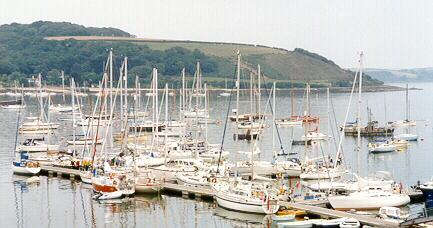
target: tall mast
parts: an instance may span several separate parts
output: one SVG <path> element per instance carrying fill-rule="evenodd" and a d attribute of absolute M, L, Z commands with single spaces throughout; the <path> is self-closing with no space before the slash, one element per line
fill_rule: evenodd
<path fill-rule="evenodd" d="M 125 63 L 123 62 L 119 70 L 119 77 L 120 95 L 120 115 L 121 121 L 123 124 L 124 110 L 124 105 L 123 86 L 124 88 L 123 81 L 124 65 Z"/>
<path fill-rule="evenodd" d="M 361 115 L 362 91 L 362 87 L 363 65 L 363 52 L 360 52 L 359 67 L 359 73 L 360 71 L 359 78 L 359 85 L 358 91 L 359 89 L 358 98 L 358 113 L 357 122 L 358 120 L 357 127 L 357 142 L 358 160 L 358 174 L 360 170 L 360 156 L 359 156 L 361 152 Z"/>
<path fill-rule="evenodd" d="M 275 127 L 276 127 L 275 123 L 276 103 L 276 82 L 273 82 L 273 95 L 272 114 L 273 118 L 272 127 L 272 148 L 274 159 L 276 159 L 275 142 Z"/>
<path fill-rule="evenodd" d="M 73 78 L 71 78 L 71 94 L 72 110 L 72 114 L 73 132 L 73 146 L 75 152 L 76 142 L 76 128 L 75 111 L 75 83 Z M 62 80 L 63 78 L 63 70 L 62 72 Z M 64 94 L 64 91 L 63 92 Z"/>
<path fill-rule="evenodd" d="M 258 81 L 258 114 L 260 120 L 261 118 L 260 114 L 261 112 L 261 67 L 259 63 L 258 65 L 257 73 Z"/>
<path fill-rule="evenodd" d="M 239 122 L 239 108 L 240 84 L 240 61 L 241 55 L 239 50 L 238 49 L 237 56 L 237 74 L 236 87 L 237 91 L 236 98 L 236 126 Z M 236 127 L 236 141 L 238 138 L 238 127 Z"/>
<path fill-rule="evenodd" d="M 113 95 L 112 91 L 113 87 L 113 49 L 110 49 L 109 54 L 109 68 L 110 70 L 109 75 L 110 91 L 110 112 L 111 112 L 113 101 Z"/>
<path fill-rule="evenodd" d="M 204 105 L 205 107 L 205 115 L 206 113 L 205 118 L 205 149 L 207 152 L 208 146 L 208 115 L 206 114 L 210 113 L 208 111 L 208 102 L 207 89 L 207 85 L 205 82 L 204 86 L 205 100 L 204 99 L 205 103 Z"/>
<path fill-rule="evenodd" d="M 166 126 L 168 125 L 168 102 L 169 104 L 168 98 L 169 100 L 168 91 L 168 85 L 166 82 L 165 87 L 165 122 Z M 167 127 L 166 127 L 164 136 L 165 136 L 164 140 L 166 147 L 167 145 L 167 131 L 168 127 Z"/>
<path fill-rule="evenodd" d="M 159 127 L 159 112 L 158 95 L 158 72 L 156 68 L 155 67 L 153 71 L 154 75 L 154 87 L 155 105 L 154 109 L 155 113 L 155 123 L 154 123 L 156 127 L 155 132 L 154 130 L 157 139 L 160 137 L 158 137 Z M 157 143 L 159 143 L 158 140 L 157 141 Z"/>
<path fill-rule="evenodd" d="M 240 87 L 240 61 L 241 55 L 239 50 L 238 49 L 237 56 L 237 74 L 236 87 L 237 91 L 236 98 L 236 123 L 238 123 L 239 117 L 239 109 Z"/>

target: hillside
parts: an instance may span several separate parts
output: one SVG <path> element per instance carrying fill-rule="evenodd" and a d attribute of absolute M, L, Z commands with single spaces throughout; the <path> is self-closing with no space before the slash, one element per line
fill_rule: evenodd
<path fill-rule="evenodd" d="M 429 82 L 433 81 L 433 68 L 414 68 L 412 69 L 366 69 L 365 71 L 372 77 L 379 80 L 386 82 Z"/>
<path fill-rule="evenodd" d="M 7 82 L 17 79 L 23 82 L 34 74 L 42 73 L 48 82 L 54 84 L 59 82 L 58 75 L 60 70 L 65 70 L 66 74 L 72 76 L 81 83 L 95 84 L 100 77 L 103 63 L 106 59 L 108 49 L 113 48 L 116 56 L 116 67 L 120 64 L 121 56 L 128 55 L 131 73 L 140 76 L 141 80 L 147 81 L 152 67 L 156 67 L 163 76 L 162 79 L 173 84 L 179 84 L 179 73 L 184 66 L 189 76 L 193 74 L 196 60 L 200 60 L 205 80 L 212 86 L 222 86 L 226 78 L 233 79 L 236 51 L 240 50 L 242 54 L 244 77 L 249 75 L 250 71 L 254 72 L 257 64 L 261 64 L 265 78 L 278 81 L 279 87 L 302 86 L 307 80 L 317 87 L 331 86 L 350 86 L 354 73 L 343 69 L 330 60 L 302 49 L 297 49 L 290 51 L 279 48 L 243 44 L 208 42 L 167 40 L 136 38 L 131 34 L 115 28 L 100 28 L 86 27 L 65 22 L 44 22 L 40 21 L 30 24 L 13 24 L 0 26 L 0 81 Z M 367 76 L 365 81 L 367 85 L 381 85 L 380 81 L 371 79 Z"/>

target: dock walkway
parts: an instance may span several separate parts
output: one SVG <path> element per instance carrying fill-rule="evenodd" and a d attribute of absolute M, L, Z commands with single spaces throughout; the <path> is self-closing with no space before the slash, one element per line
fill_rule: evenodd
<path fill-rule="evenodd" d="M 383 220 L 378 218 L 370 217 L 363 215 L 354 214 L 341 211 L 334 210 L 315 206 L 296 203 L 284 202 L 280 202 L 280 205 L 306 211 L 308 213 L 315 214 L 319 215 L 323 217 L 334 218 L 353 218 L 358 220 L 361 224 L 366 225 L 377 227 L 399 227 L 399 224 Z"/>
<path fill-rule="evenodd" d="M 306 204 L 289 202 L 280 201 L 280 205 L 300 210 L 304 210 L 308 213 L 319 215 L 323 217 L 330 218 L 340 218 L 347 217 L 356 219 L 364 225 L 367 225 L 375 227 L 399 227 L 399 224 L 372 217 L 344 212 Z M 188 196 L 192 195 L 198 198 L 203 197 L 214 198 L 214 192 L 210 189 L 201 187 L 189 186 L 182 185 L 173 183 L 163 183 L 162 186 L 165 191 L 181 192 L 183 196 Z M 79 170 L 58 167 L 42 165 L 42 173 L 49 174 L 53 175 L 54 173 L 58 176 L 68 176 L 73 179 L 77 178 L 80 174 Z"/>

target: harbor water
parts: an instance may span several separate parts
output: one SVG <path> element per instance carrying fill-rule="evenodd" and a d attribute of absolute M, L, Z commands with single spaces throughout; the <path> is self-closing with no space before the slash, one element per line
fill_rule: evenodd
<path fill-rule="evenodd" d="M 59 177 L 24 177 L 13 175 L 11 165 L 14 158 L 14 146 L 17 117 L 17 111 L 0 109 L 0 219 L 3 227 L 261 227 L 270 221 L 266 216 L 247 214 L 229 211 L 218 207 L 214 202 L 192 199 L 171 195 L 160 195 L 150 197 L 138 195 L 132 198 L 102 202 L 92 200 L 92 188 L 78 181 Z M 431 122 L 433 115 L 433 83 L 411 83 L 408 87 L 420 89 L 409 91 L 410 120 L 417 120 L 417 127 L 396 129 L 396 134 L 410 132 L 419 136 L 419 140 L 411 143 L 407 150 L 378 154 L 369 154 L 367 146 L 371 139 L 362 138 L 360 151 L 356 151 L 356 137 L 345 137 L 343 144 L 344 163 L 351 169 L 363 176 L 375 171 L 387 171 L 391 173 L 395 181 L 406 186 L 429 180 L 433 173 L 433 135 Z M 332 140 L 308 147 L 290 145 L 293 138 L 299 140 L 304 132 L 301 127 L 287 128 L 279 128 L 272 143 L 272 120 L 270 107 L 265 108 L 266 103 L 271 102 L 266 91 L 262 93 L 262 113 L 266 110 L 267 118 L 266 122 L 267 126 L 256 145 L 262 150 L 258 158 L 271 161 L 275 150 L 279 150 L 281 141 L 282 147 L 289 156 L 299 158 L 329 155 L 334 158 L 339 137 L 338 126 L 343 124 L 350 93 L 331 93 L 331 104 L 328 108 L 326 93 L 313 90 L 310 96 L 310 114 L 320 116 L 319 131 L 332 135 Z M 233 97 L 229 108 L 229 97 L 221 97 L 215 92 L 210 95 L 211 118 L 220 121 L 217 125 L 209 124 L 207 134 L 209 143 L 223 143 L 225 150 L 231 152 L 230 161 L 249 159 L 244 155 L 239 155 L 234 151 L 251 151 L 253 143 L 233 140 L 234 124 L 227 122 L 227 132 L 223 133 L 227 112 L 236 107 Z M 394 92 L 372 92 L 363 94 L 361 110 L 362 116 L 361 121 L 365 124 L 368 118 L 367 106 L 371 109 L 372 119 L 377 120 L 381 126 L 390 121 L 406 119 L 405 90 Z M 277 91 L 275 111 L 277 119 L 289 116 L 291 112 L 291 100 L 289 92 Z M 61 122 L 61 126 L 51 140 L 57 142 L 70 135 L 72 126 L 71 122 Z M 297 94 L 294 99 L 295 114 L 302 115 L 306 101 L 301 94 Z M 26 115 L 37 114 L 38 103 L 35 99 L 26 97 Z M 240 112 L 246 112 L 250 110 L 249 94 L 245 94 L 241 97 Z M 357 113 L 357 95 L 354 95 L 348 121 L 355 121 Z M 177 108 L 172 108 L 171 117 L 178 118 Z M 50 118 L 56 123 L 61 114 L 53 114 Z M 57 96 L 52 98 L 54 103 L 61 103 L 61 96 Z M 328 127 L 328 109 L 331 113 L 330 119 L 332 124 Z M 403 84 L 393 84 L 404 88 Z M 163 110 L 161 119 L 165 119 Z M 2 100 L 9 99 L 3 96 Z"/>

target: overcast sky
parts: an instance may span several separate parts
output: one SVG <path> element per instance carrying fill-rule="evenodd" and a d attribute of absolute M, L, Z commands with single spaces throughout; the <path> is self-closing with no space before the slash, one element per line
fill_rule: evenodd
<path fill-rule="evenodd" d="M 289 49 L 300 47 L 327 57 L 343 67 L 356 67 L 357 52 L 362 49 L 365 54 L 365 66 L 381 68 L 433 67 L 433 1 L 427 0 L 359 0 L 355 1 L 347 0 L 236 0 L 125 0 L 0 0 L 0 25 L 14 22 L 23 23 L 30 23 L 37 20 L 66 21 L 88 26 L 107 27 L 116 27 L 141 37 L 148 38 L 182 39 L 206 41 L 238 42 L 274 46 Z"/>

